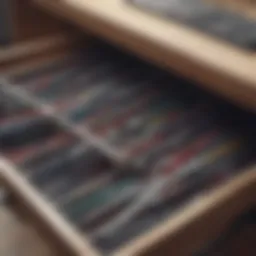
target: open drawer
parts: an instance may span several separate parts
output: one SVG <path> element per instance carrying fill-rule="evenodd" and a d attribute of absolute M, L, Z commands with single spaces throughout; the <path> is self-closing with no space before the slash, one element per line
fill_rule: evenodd
<path fill-rule="evenodd" d="M 129 4 L 127 0 L 57 0 L 53 1 L 49 0 L 33 0 L 40 6 L 55 14 L 63 17 L 67 20 L 69 20 L 83 28 L 109 40 L 114 43 L 132 51 L 138 55 L 162 66 L 171 69 L 188 78 L 198 82 L 202 86 L 244 106 L 249 107 L 254 110 L 256 109 L 256 93 L 255 52 L 242 49 L 192 29 L 175 22 L 169 21 L 155 15 L 151 15 L 147 10 L 142 10 Z"/>
<path fill-rule="evenodd" d="M 50 54 L 50 59 L 26 59 L 3 72 L 4 77 L 1 82 L 1 120 L 3 129 L 6 121 L 12 123 L 16 139 L 11 135 L 8 140 L 1 135 L 1 154 L 0 167 L 1 182 L 23 203 L 26 208 L 70 255 L 103 255 L 107 254 L 120 256 L 141 255 L 191 255 L 217 236 L 240 214 L 255 205 L 256 186 L 255 149 L 249 147 L 254 144 L 250 126 L 244 125 L 237 131 L 233 122 L 219 120 L 218 115 L 223 112 L 223 117 L 229 119 L 231 113 L 242 118 L 233 121 L 255 121 L 254 115 L 233 107 L 201 90 L 180 78 L 169 74 L 103 43 L 91 40 L 83 43 L 83 49 L 71 44 L 68 51 L 61 51 L 61 55 Z M 178 177 L 169 181 L 174 189 L 164 186 L 170 175 L 161 172 L 163 176 L 157 176 L 157 172 L 151 170 L 154 162 L 161 158 L 161 154 L 155 150 L 165 143 L 164 154 L 170 151 L 179 152 L 174 163 L 179 166 L 183 160 L 200 153 L 206 157 L 215 158 L 208 151 L 214 150 L 214 156 L 232 152 L 232 156 L 223 167 L 221 161 L 217 163 L 223 168 L 227 168 L 242 155 L 243 162 L 238 161 L 239 168 L 232 166 L 236 172 L 224 171 L 215 175 L 214 161 L 207 162 L 205 169 L 209 171 L 211 179 L 204 177 L 199 184 L 193 175 L 183 184 L 178 182 Z M 170 134 L 163 128 L 164 138 L 152 143 L 155 138 L 154 125 L 161 123 L 155 131 L 164 126 L 167 116 L 176 127 Z M 176 143 L 174 148 L 167 143 L 168 136 L 179 137 L 180 131 L 186 139 Z M 19 122 L 31 118 L 27 125 L 34 129 L 29 132 Z M 206 132 L 207 136 L 198 142 L 197 137 Z M 240 139 L 248 142 L 240 149 Z M 239 155 L 232 151 L 239 145 Z M 126 126 L 122 125 L 129 119 L 133 121 Z M 157 112 L 153 111 L 151 106 L 157 106 Z M 108 188 L 113 181 L 117 186 Z M 181 172 L 186 176 L 189 168 Z M 148 153 L 147 162 L 143 157 Z M 9 135 L 10 128 L 4 131 Z M 163 193 L 159 193 L 159 184 Z M 36 127 L 29 122 L 36 122 Z M 181 122 L 176 126 L 177 119 Z M 55 157 L 59 158 L 56 164 Z"/>

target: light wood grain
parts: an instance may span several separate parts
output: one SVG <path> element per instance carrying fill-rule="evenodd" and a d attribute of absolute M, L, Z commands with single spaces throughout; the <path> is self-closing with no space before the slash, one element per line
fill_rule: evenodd
<path fill-rule="evenodd" d="M 46 36 L 57 33 L 66 33 L 67 31 L 71 31 L 71 28 L 64 22 L 55 17 L 51 16 L 40 10 L 33 5 L 30 0 L 9 0 L 10 4 L 12 16 L 13 30 L 13 43 L 27 42 L 31 40 L 35 39 L 39 37 Z"/>
<path fill-rule="evenodd" d="M 127 49 L 131 50 L 140 56 L 179 73 L 193 80 L 199 82 L 199 85 L 224 96 L 235 102 L 256 110 L 256 55 L 252 52 L 248 52 L 232 46 L 219 40 L 183 26 L 174 22 L 169 22 L 156 16 L 151 15 L 129 5 L 124 0 L 64 0 L 54 1 L 46 0 L 34 0 L 37 4 L 54 13 L 70 20 L 81 27 L 107 39 Z"/>
<path fill-rule="evenodd" d="M 26 181 L 15 167 L 5 159 L 0 158 L 0 178 L 9 191 L 15 195 L 28 211 L 36 217 L 38 222 L 42 222 L 46 229 L 52 237 L 52 235 L 57 239 L 56 241 L 62 245 L 62 252 L 65 248 L 67 255 L 88 256 L 97 256 L 98 254 L 91 246 L 86 238 L 81 235 L 70 225 L 66 221 L 54 208 L 52 204 L 45 199 Z"/>
<path fill-rule="evenodd" d="M 186 256 L 200 249 L 206 243 L 214 239 L 239 215 L 256 204 L 256 173 L 255 168 L 242 174 L 208 194 L 202 196 L 198 198 L 179 210 L 168 219 L 155 228 L 150 232 L 137 238 L 130 242 L 124 247 L 118 250 L 113 255 L 120 256 L 127 256 L 134 255 L 144 256 L 157 255 L 164 252 L 172 253 L 173 255 Z M 0 161 L 0 176 L 9 189 L 19 198 L 23 201 L 27 208 L 31 208 L 35 215 L 38 216 L 38 221 L 42 222 L 49 227 L 54 234 L 65 246 L 74 252 L 74 255 L 84 255 L 88 256 L 99 255 L 99 253 L 90 246 L 86 239 L 81 237 L 64 219 L 53 210 L 51 205 L 44 200 L 31 185 L 26 182 L 12 165 L 4 160 Z M 182 245 L 186 242 L 186 246 Z"/>
<path fill-rule="evenodd" d="M 115 256 L 123 256 L 134 255 L 147 256 L 160 255 L 168 252 L 168 255 L 175 255 L 184 256 L 191 255 L 197 251 L 210 241 L 213 241 L 224 230 L 243 212 L 247 210 L 254 205 L 256 206 L 256 166 L 243 174 L 235 178 L 229 182 L 215 189 L 210 193 L 198 198 L 180 210 L 153 230 L 131 242 L 115 254 Z"/>
<path fill-rule="evenodd" d="M 40 53 L 46 53 L 53 50 L 58 50 L 59 48 L 66 47 L 71 47 L 71 45 L 76 43 L 78 39 L 76 38 L 74 34 L 72 36 L 65 34 L 56 34 L 49 36 L 39 37 L 36 39 L 30 41 L 12 45 L 10 46 L 4 47 L 0 47 L 0 63 L 2 64 L 8 62 L 12 62 L 15 60 L 20 59 L 24 59 L 34 55 L 38 55 Z"/>
<path fill-rule="evenodd" d="M 0 255 L 7 256 L 52 256 L 56 256 L 52 249 L 45 243 L 34 228 L 26 222 L 14 212 L 11 208 L 6 206 L 2 204 L 0 207 L 0 238 L 1 236 L 0 245 Z"/>
<path fill-rule="evenodd" d="M 0 72 L 5 76 L 7 72 L 16 68 L 16 66 L 24 66 L 26 61 L 38 61 L 43 59 L 54 55 L 58 55 L 70 52 L 74 49 L 79 48 L 81 43 L 81 37 L 74 33 L 73 34 L 56 34 L 43 37 L 40 37 L 36 39 L 25 42 L 19 43 L 4 47 L 0 47 Z"/>

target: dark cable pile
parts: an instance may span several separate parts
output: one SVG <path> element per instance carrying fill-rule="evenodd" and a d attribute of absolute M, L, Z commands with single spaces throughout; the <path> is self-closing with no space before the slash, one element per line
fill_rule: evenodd
<path fill-rule="evenodd" d="M 9 86 L 23 90 L 35 100 L 54 109 L 56 116 L 69 121 L 71 129 L 65 129 L 52 119 L 45 116 L 32 106 L 17 96 L 9 95 L 1 85 L 0 133 L 1 153 L 16 165 L 25 177 L 49 200 L 54 204 L 59 212 L 82 232 L 86 233 L 103 252 L 110 252 L 130 240 L 152 228 L 196 195 L 206 192 L 231 178 L 241 170 L 255 162 L 255 115 L 240 110 L 208 94 L 185 80 L 167 73 L 110 47 L 100 44 L 93 47 L 87 52 L 80 52 L 60 63 L 55 63 L 12 78 Z M 101 144 L 91 145 L 91 141 L 82 140 L 72 130 L 78 128 L 83 129 L 119 154 L 123 156 L 122 161 L 117 163 L 100 148 Z"/>

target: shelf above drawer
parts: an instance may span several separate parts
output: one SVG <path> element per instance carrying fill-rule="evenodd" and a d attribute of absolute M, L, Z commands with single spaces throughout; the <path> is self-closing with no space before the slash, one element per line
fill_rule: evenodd
<path fill-rule="evenodd" d="M 156 63 L 164 67 L 175 71 L 189 78 L 198 82 L 202 86 L 208 89 L 224 96 L 235 102 L 256 110 L 256 55 L 252 52 L 248 52 L 232 46 L 173 22 L 169 22 L 128 5 L 125 1 L 119 0 L 97 0 L 93 1 L 87 0 L 60 0 L 56 1 L 42 0 L 34 0 L 39 5 L 47 9 L 72 21 L 78 25 L 92 32 L 124 47 L 147 59 Z"/>

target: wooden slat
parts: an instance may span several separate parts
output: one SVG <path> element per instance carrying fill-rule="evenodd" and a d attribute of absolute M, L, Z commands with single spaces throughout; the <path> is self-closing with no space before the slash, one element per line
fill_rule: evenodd
<path fill-rule="evenodd" d="M 229 182 L 217 188 L 209 194 L 204 195 L 198 198 L 177 212 L 167 220 L 161 224 L 151 232 L 148 233 L 136 240 L 131 242 L 115 254 L 115 256 L 125 256 L 132 255 L 149 256 L 161 255 L 161 253 L 169 253 L 166 255 L 175 255 L 184 256 L 191 255 L 196 251 L 200 250 L 203 246 L 214 239 L 242 213 L 250 208 L 254 205 L 256 206 L 256 167 L 240 175 Z"/>
<path fill-rule="evenodd" d="M 32 56 L 37 54 L 41 52 L 46 52 L 52 50 L 56 50 L 61 47 L 70 46 L 76 42 L 77 40 L 76 38 L 70 39 L 70 35 L 64 34 L 59 34 L 55 35 L 42 37 L 26 42 L 12 45 L 13 46 L 1 47 L 0 50 L 0 64 L 13 61 L 17 59 L 26 58 L 29 56 Z"/>
<path fill-rule="evenodd" d="M 131 50 L 139 55 L 164 67 L 169 68 L 187 77 L 200 83 L 201 86 L 223 95 L 233 101 L 256 111 L 256 56 L 254 53 L 245 51 L 196 31 L 180 25 L 174 22 L 170 22 L 144 12 L 129 5 L 123 0 L 60 0 L 56 1 L 44 0 L 34 0 L 40 6 L 63 17 L 67 18 L 83 28 L 91 31 L 127 49 Z"/>
<path fill-rule="evenodd" d="M 0 238 L 1 236 L 0 245 L 0 255 L 6 255 L 33 256 L 35 255 L 40 256 L 56 256 L 56 254 L 41 238 L 36 230 L 30 224 L 25 221 L 13 211 L 13 208 L 8 205 L 0 204 Z"/>
<path fill-rule="evenodd" d="M 27 59 L 31 59 L 40 56 L 45 56 L 54 53 L 64 52 L 65 51 L 73 48 L 78 47 L 81 41 L 81 36 L 74 34 L 56 34 L 38 38 L 27 42 L 22 43 L 14 44 L 10 46 L 2 47 L 0 49 L 0 68 L 10 66 L 17 63 L 21 63 Z"/>
<path fill-rule="evenodd" d="M 42 61 L 42 64 L 48 61 L 54 61 L 54 59 L 61 58 L 72 53 L 75 49 L 79 50 L 78 49 L 84 46 L 86 42 L 85 37 L 81 37 L 81 36 L 74 33 L 70 34 L 57 34 L 45 37 L 38 38 L 27 42 L 16 44 L 6 47 L 0 48 L 0 74 L 6 77 L 19 72 L 25 72 L 29 67 L 36 68 Z"/>
<path fill-rule="evenodd" d="M 16 168 L 3 158 L 0 158 L 0 178 L 7 187 L 23 204 L 26 208 L 31 209 L 35 216 L 37 216 L 38 221 L 42 223 L 47 227 L 47 231 L 52 234 L 57 238 L 62 245 L 63 248 L 66 248 L 67 252 L 70 252 L 70 255 L 83 256 L 97 256 L 98 254 L 91 246 L 85 237 L 79 235 L 77 231 L 71 226 L 54 209 L 52 205 L 43 198 L 41 196 L 22 176 Z"/>
<path fill-rule="evenodd" d="M 61 60 L 65 61 L 68 57 L 73 55 L 74 52 L 71 48 L 70 51 L 66 50 L 58 52 L 48 52 L 39 56 L 37 56 L 34 58 L 29 58 L 25 60 L 13 63 L 9 64 L 11 65 L 0 66 L 0 74 L 1 74 L 6 78 L 12 79 L 13 77 L 27 73 L 32 72 L 32 71 L 51 64 L 57 62 L 55 63 L 59 63 Z"/>

